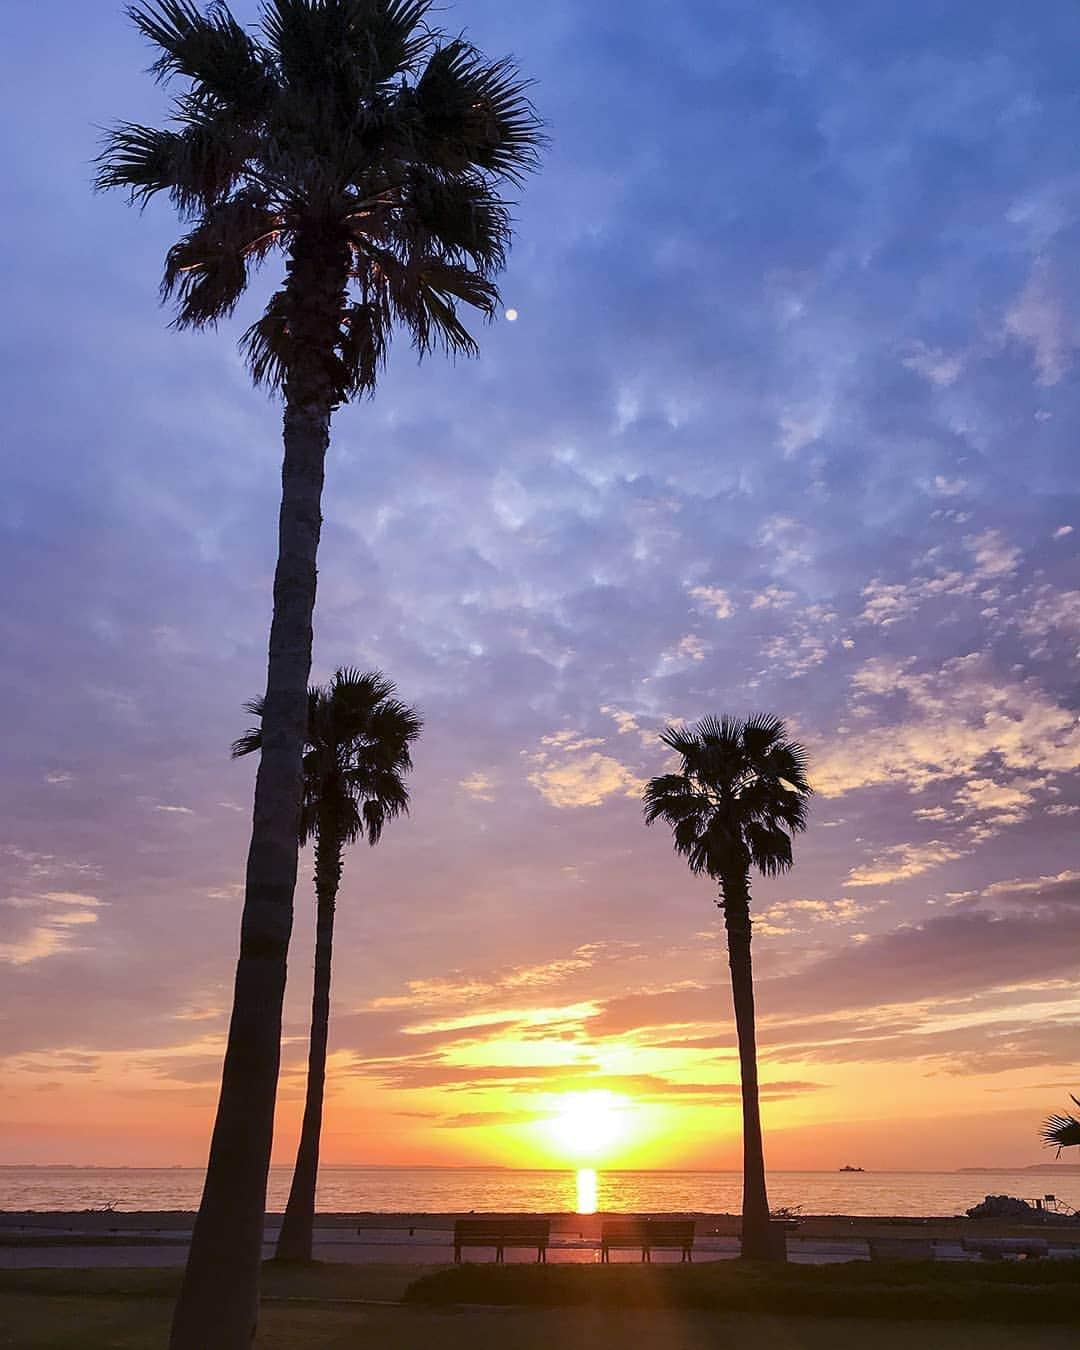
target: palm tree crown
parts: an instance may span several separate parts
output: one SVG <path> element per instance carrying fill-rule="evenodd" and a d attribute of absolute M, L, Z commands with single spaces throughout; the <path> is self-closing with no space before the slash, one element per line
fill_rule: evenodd
<path fill-rule="evenodd" d="M 303 761 L 303 793 L 298 834 L 301 845 L 321 836 L 331 836 L 337 845 L 351 844 L 363 836 L 374 847 L 387 821 L 408 810 L 409 794 L 404 777 L 412 769 L 411 746 L 422 730 L 422 720 L 416 712 L 395 697 L 395 684 L 378 672 L 362 673 L 345 667 L 337 671 L 327 688 L 314 687 L 310 690 L 307 738 Z M 261 750 L 262 731 L 260 726 L 248 730 L 232 747 L 233 758 Z M 246 705 L 246 710 L 261 720 L 264 700 L 256 699 Z"/>
<path fill-rule="evenodd" d="M 1046 1145 L 1055 1147 L 1059 1150 L 1064 1147 L 1080 1147 L 1080 1118 L 1066 1114 L 1053 1114 L 1043 1124 L 1041 1135 Z M 1080 1097 L 1070 1094 L 1072 1101 L 1080 1108 Z"/>
<path fill-rule="evenodd" d="M 784 722 L 772 715 L 761 715 L 745 719 L 707 716 L 692 727 L 667 727 L 660 739 L 683 759 L 680 771 L 652 778 L 644 791 L 645 820 L 650 824 L 663 817 L 671 826 L 676 851 L 685 857 L 693 872 L 719 879 L 734 866 L 753 866 L 767 875 L 776 875 L 792 866 L 792 834 L 806 829 L 807 801 L 812 791 L 807 779 L 807 757 L 803 746 L 787 738 Z"/>
<path fill-rule="evenodd" d="M 470 355 L 476 344 L 457 314 L 459 301 L 492 317 L 500 301 L 492 276 L 504 265 L 511 221 L 499 187 L 518 183 L 535 165 L 544 137 L 511 61 L 488 62 L 464 38 L 449 38 L 425 22 L 433 0 L 265 0 L 257 35 L 238 24 L 224 0 L 214 0 L 204 11 L 191 0 L 158 0 L 129 7 L 132 21 L 161 53 L 152 69 L 163 82 L 178 76 L 188 84 L 173 104 L 169 129 L 122 122 L 107 135 L 96 179 L 99 188 L 125 187 L 139 205 L 164 192 L 193 228 L 168 252 L 162 296 L 175 298 L 177 326 L 207 327 L 233 312 L 254 268 L 276 249 L 288 256 L 287 280 L 244 336 L 246 353 L 256 381 L 287 386 L 295 352 L 304 345 L 305 262 L 338 257 L 348 286 L 329 297 L 339 313 L 327 375 L 338 401 L 373 390 L 395 321 L 407 328 L 421 356 L 434 346 Z"/>

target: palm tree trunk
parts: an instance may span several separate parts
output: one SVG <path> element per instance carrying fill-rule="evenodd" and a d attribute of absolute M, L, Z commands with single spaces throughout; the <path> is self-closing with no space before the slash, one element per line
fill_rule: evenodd
<path fill-rule="evenodd" d="M 305 1107 L 293 1178 L 276 1250 L 278 1260 L 310 1262 L 312 1258 L 316 1195 L 325 1084 L 330 1002 L 332 947 L 336 897 L 342 870 L 342 846 L 338 838 L 320 833 L 316 846 L 316 869 L 317 919 L 312 1012 Z"/>
<path fill-rule="evenodd" d="M 312 231 L 296 240 L 287 285 L 295 302 L 291 360 L 285 390 L 282 495 L 260 763 L 257 772 L 238 965 L 220 1093 L 204 1189 L 170 1337 L 170 1350 L 246 1350 L 254 1338 L 257 1319 L 266 1189 L 271 1152 L 280 1052 L 280 1031 L 297 862 L 297 831 L 301 793 L 301 759 L 306 729 L 322 489 L 331 415 L 337 399 L 331 371 L 348 267 L 347 249 L 336 239 Z"/>
<path fill-rule="evenodd" d="M 741 1250 L 744 1258 L 760 1260 L 775 1259 L 778 1255 L 772 1242 L 759 1105 L 753 978 L 751 956 L 751 929 L 748 874 L 744 868 L 722 877 L 722 905 L 726 927 L 740 1065 L 743 1133 L 743 1194 Z"/>

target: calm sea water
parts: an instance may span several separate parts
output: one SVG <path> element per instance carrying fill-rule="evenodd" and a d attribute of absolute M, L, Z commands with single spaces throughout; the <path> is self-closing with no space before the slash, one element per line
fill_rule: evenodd
<path fill-rule="evenodd" d="M 321 1212 L 404 1212 L 503 1211 L 575 1212 L 580 1209 L 631 1212 L 693 1211 L 719 1213 L 738 1211 L 741 1194 L 740 1174 L 729 1172 L 597 1172 L 583 1188 L 576 1172 L 493 1169 L 410 1169 L 327 1167 L 321 1171 L 318 1202 Z M 1052 1172 L 922 1173 L 906 1172 L 855 1173 L 775 1172 L 768 1178 L 772 1206 L 799 1206 L 808 1214 L 935 1216 L 958 1214 L 990 1193 L 1032 1198 L 1051 1192 L 1067 1203 L 1080 1209 L 1080 1171 Z M 203 1176 L 202 1169 L 0 1168 L 0 1210 L 80 1210 L 111 1205 L 122 1211 L 191 1210 L 198 1206 Z M 289 1168 L 273 1168 L 270 1178 L 269 1208 L 283 1209 L 290 1179 Z"/>

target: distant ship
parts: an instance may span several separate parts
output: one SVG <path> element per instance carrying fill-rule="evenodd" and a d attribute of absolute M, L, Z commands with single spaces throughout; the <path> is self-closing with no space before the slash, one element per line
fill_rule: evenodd
<path fill-rule="evenodd" d="M 839 1169 L 840 1172 L 845 1173 L 861 1173 L 865 1171 L 862 1167 L 858 1167 L 849 1165 L 845 1165 Z"/>

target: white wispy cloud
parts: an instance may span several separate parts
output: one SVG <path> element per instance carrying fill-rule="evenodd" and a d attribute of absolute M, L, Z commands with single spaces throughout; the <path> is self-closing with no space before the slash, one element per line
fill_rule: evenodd
<path fill-rule="evenodd" d="M 714 586 L 696 586 L 689 591 L 690 596 L 712 610 L 715 618 L 719 620 L 725 620 L 731 617 L 735 612 L 735 606 L 727 590 Z"/>
<path fill-rule="evenodd" d="M 470 796 L 477 800 L 491 802 L 495 801 L 494 784 L 493 779 L 485 773 L 478 771 L 465 778 L 460 780 L 458 785 Z"/>

